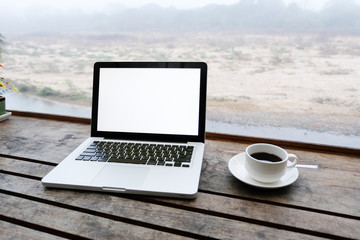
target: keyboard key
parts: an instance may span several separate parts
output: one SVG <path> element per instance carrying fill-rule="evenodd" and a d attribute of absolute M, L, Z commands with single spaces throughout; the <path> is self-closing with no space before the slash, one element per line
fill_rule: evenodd
<path fill-rule="evenodd" d="M 181 156 L 178 158 L 173 160 L 176 162 L 190 162 L 191 158 L 191 156 Z"/>
<path fill-rule="evenodd" d="M 102 162 L 106 162 L 107 160 L 107 158 L 103 157 L 98 157 L 98 160 L 96 161 Z"/>
<path fill-rule="evenodd" d="M 139 164 L 146 164 L 146 161 L 142 160 L 125 159 L 114 158 L 111 158 L 107 161 L 109 162 L 124 163 Z"/>
<path fill-rule="evenodd" d="M 95 141 L 76 158 L 76 160 L 90 161 L 123 163 L 134 164 L 142 164 L 164 166 L 190 167 L 191 156 L 194 148 L 193 146 L 176 145 L 154 144 L 130 143 L 122 142 L 100 141 Z"/>
<path fill-rule="evenodd" d="M 87 152 L 84 152 L 80 155 L 83 156 L 94 156 L 97 154 L 95 152 L 91 153 Z"/>

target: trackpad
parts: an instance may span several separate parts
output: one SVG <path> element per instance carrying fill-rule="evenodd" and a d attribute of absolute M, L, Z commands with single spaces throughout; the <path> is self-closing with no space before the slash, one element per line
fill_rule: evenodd
<path fill-rule="evenodd" d="M 137 167 L 115 166 L 111 166 L 105 166 L 98 175 L 92 182 L 97 185 L 104 187 L 112 187 L 130 189 L 136 189 L 141 187 L 144 183 L 146 177 L 151 169 L 144 167 Z"/>

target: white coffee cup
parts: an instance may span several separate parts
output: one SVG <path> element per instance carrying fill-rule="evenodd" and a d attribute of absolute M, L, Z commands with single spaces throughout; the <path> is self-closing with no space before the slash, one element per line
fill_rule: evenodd
<path fill-rule="evenodd" d="M 275 145 L 263 143 L 258 143 L 250 145 L 246 148 L 245 155 L 245 161 L 244 166 L 249 175 L 254 179 L 261 182 L 269 183 L 278 181 L 282 177 L 286 174 L 286 168 L 290 168 L 295 167 L 298 159 L 296 155 L 292 154 L 288 154 L 285 150 Z M 277 160 L 271 159 L 275 157 L 270 155 L 276 155 L 279 158 Z M 257 153 L 257 156 L 253 155 Z M 265 154 L 259 154 L 261 153 L 267 153 Z M 267 159 L 261 159 L 265 157 Z M 290 161 L 291 158 L 294 161 Z M 253 157 L 256 156 L 257 158 Z"/>

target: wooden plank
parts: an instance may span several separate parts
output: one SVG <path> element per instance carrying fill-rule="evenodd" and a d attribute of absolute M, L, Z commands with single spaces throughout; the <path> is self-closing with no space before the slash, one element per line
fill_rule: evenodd
<path fill-rule="evenodd" d="M 12 110 L 8 110 L 13 113 L 11 114 L 14 116 L 18 116 L 36 118 L 42 119 L 55 120 L 65 122 L 78 123 L 89 124 L 91 123 L 91 119 L 87 118 L 75 117 L 59 115 L 50 114 L 42 113 L 27 112 Z"/>
<path fill-rule="evenodd" d="M 295 228 L 297 231 L 312 232 L 319 235 L 328 235 L 352 237 L 360 234 L 360 230 L 358 227 L 360 221 L 343 217 L 334 216 L 316 212 L 310 210 L 303 210 L 285 206 L 281 206 L 249 200 L 239 199 L 229 197 L 203 193 L 200 192 L 194 201 L 188 201 L 168 199 L 159 198 L 159 199 L 143 197 L 144 201 L 149 201 L 161 205 L 168 205 L 177 208 L 188 208 L 190 207 L 202 212 L 207 211 L 212 211 L 208 213 L 217 216 L 227 216 L 234 219 L 241 219 L 246 218 L 248 221 L 269 222 L 280 225 L 284 228 Z M 13 172 L 19 169 L 22 175 L 37 174 L 35 177 L 40 178 L 42 175 L 41 171 L 47 172 L 47 168 L 40 164 L 32 163 L 27 163 L 22 166 L 18 162 L 20 161 L 9 159 L 4 159 L 1 164 L 5 171 Z M 37 168 L 37 171 L 32 170 Z M 330 226 L 337 226 L 336 228 Z"/>
<path fill-rule="evenodd" d="M 315 170 L 311 169 L 303 169 L 299 168 L 299 178 L 293 185 L 279 189 L 267 190 L 255 188 L 247 185 L 236 179 L 229 171 L 227 165 L 231 157 L 245 150 L 247 145 L 235 143 L 214 141 L 207 141 L 202 173 L 200 183 L 200 189 L 206 192 L 210 192 L 226 194 L 236 197 L 256 199 L 262 201 L 298 206 L 304 208 L 314 209 L 353 216 L 360 217 L 360 206 L 358 203 L 360 199 L 360 187 L 357 182 L 360 182 L 360 157 L 336 155 L 332 154 L 316 154 L 306 151 L 290 150 L 288 151 L 294 153 L 300 158 L 299 163 L 312 164 L 319 164 L 319 168 Z"/>
<path fill-rule="evenodd" d="M 252 188 L 240 182 L 231 175 L 227 168 L 228 161 L 234 155 L 245 150 L 247 144 L 222 141 L 206 141 L 205 159 L 199 188 L 205 193 L 213 193 L 222 194 L 241 199 L 252 199 L 261 203 L 266 203 L 283 206 L 291 206 L 300 209 L 312 210 L 327 214 L 339 214 L 339 216 L 359 217 L 359 188 L 357 184 L 359 180 L 359 157 L 295 150 L 290 150 L 298 155 L 301 163 L 316 164 L 320 166 L 318 170 L 300 169 L 300 176 L 297 182 L 286 188 L 268 191 Z M 8 124 L 12 126 L 1 125 L 0 152 L 52 162 L 59 162 L 74 148 L 84 140 L 70 135 L 76 133 L 85 136 L 85 132 L 90 130 L 88 125 L 66 123 L 36 119 L 16 117 L 2 123 Z M 32 125 L 40 131 L 29 130 Z M 47 137 L 47 132 L 51 132 L 52 138 Z M 2 131 L 5 126 L 6 132 Z M 46 141 L 42 140 L 44 136 Z"/>
<path fill-rule="evenodd" d="M 342 156 L 330 154 L 314 154 L 310 152 L 296 150 L 292 152 L 298 155 L 301 163 L 312 164 L 319 164 L 319 169 L 315 170 L 309 169 L 299 169 L 300 175 L 299 179 L 293 185 L 286 188 L 269 191 L 254 188 L 242 183 L 231 175 L 227 167 L 227 163 L 231 157 L 239 152 L 243 151 L 247 146 L 243 144 L 214 141 L 207 141 L 202 174 L 200 181 L 200 190 L 207 192 L 214 192 L 232 195 L 239 197 L 257 199 L 263 201 L 268 201 L 285 204 L 294 205 L 305 208 L 310 208 L 325 211 L 335 212 L 334 205 L 337 213 L 360 217 L 360 207 L 358 203 L 360 196 L 359 186 L 357 184 L 360 180 L 358 172 L 360 172 L 360 161 L 354 157 L 350 156 Z M 54 155 L 55 159 L 56 152 L 49 152 L 48 155 Z M 51 168 L 47 167 L 45 174 L 52 169 Z M 14 166 L 14 171 L 22 168 Z M 339 201 L 343 203 L 338 207 Z"/>
<path fill-rule="evenodd" d="M 13 218 L 20 222 L 25 222 L 34 227 L 35 228 L 38 226 L 50 233 L 68 238 L 78 238 L 80 237 L 94 239 L 178 239 L 183 239 L 184 237 L 150 229 L 136 226 L 80 212 L 49 205 L 38 202 L 3 194 L 0 193 L 0 200 L 2 204 L 0 206 L 0 214 Z"/>
<path fill-rule="evenodd" d="M 38 240 L 55 240 L 64 239 L 64 238 L 40 231 L 39 231 L 25 227 L 7 222 L 3 221 L 0 221 L 0 236 L 2 236 L 2 239 L 17 239 Z"/>
<path fill-rule="evenodd" d="M 186 203 L 186 207 L 192 207 L 204 211 L 210 211 L 220 215 L 227 216 L 230 218 L 237 219 L 246 218 L 255 221 L 267 222 L 275 227 L 280 224 L 283 228 L 294 229 L 300 232 L 304 232 L 311 233 L 318 236 L 322 236 L 328 238 L 335 238 L 339 237 L 350 238 L 356 238 L 360 235 L 360 231 L 359 227 L 360 223 L 360 219 L 357 220 L 348 218 L 329 215 L 323 213 L 313 212 L 310 209 L 306 210 L 297 209 L 290 206 L 280 206 L 249 200 L 238 199 L 234 198 L 203 193 L 199 193 L 196 199 L 193 201 Z M 177 205 L 181 205 L 185 204 L 181 200 L 171 199 L 157 199 L 158 204 L 171 205 L 170 203 Z"/>
<path fill-rule="evenodd" d="M 24 117 L 15 117 L 1 123 L 0 138 L 0 153 L 3 154 L 18 156 L 51 162 L 58 163 L 62 160 L 88 137 L 90 136 L 90 125 L 86 124 L 73 123 L 57 121 L 53 121 Z"/>
<path fill-rule="evenodd" d="M 35 179 L 40 179 L 44 176 L 54 168 L 54 166 L 36 163 L 37 162 L 32 162 L 14 159 L 8 158 L 4 158 L 0 157 L 0 171 L 5 172 L 11 172 L 12 174 L 16 174 L 20 176 L 26 176 Z"/>
<path fill-rule="evenodd" d="M 155 204 L 137 200 L 133 196 L 129 196 L 101 193 L 103 194 L 78 191 L 65 190 L 45 189 L 42 187 L 39 181 L 4 174 L 0 174 L 0 178 L 4 184 L 2 184 L 2 192 L 8 194 L 59 207 L 64 208 L 75 209 L 82 212 L 96 216 L 102 216 L 108 219 L 121 219 L 125 221 L 137 222 L 141 225 L 145 225 L 149 223 L 153 224 L 152 228 L 169 229 L 175 233 L 181 233 L 185 232 L 197 238 L 224 238 L 235 239 L 241 236 L 248 239 L 261 239 L 266 238 L 275 239 L 317 239 L 314 236 L 275 228 L 261 225 L 261 223 L 251 223 L 247 222 L 242 219 L 231 219 L 221 216 L 217 216 L 191 210 L 165 206 L 161 204 Z M 189 201 L 184 200 L 185 205 Z"/>

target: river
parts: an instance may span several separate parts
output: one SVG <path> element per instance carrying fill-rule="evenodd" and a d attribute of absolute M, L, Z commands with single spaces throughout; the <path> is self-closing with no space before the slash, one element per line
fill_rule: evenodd
<path fill-rule="evenodd" d="M 355 148 L 360 149 L 360 136 L 350 135 L 335 134 L 328 132 L 319 132 L 302 129 L 287 127 L 257 126 L 242 125 L 236 124 L 231 124 L 219 122 L 207 121 L 206 124 L 206 129 L 208 132 L 223 133 L 236 135 L 249 136 L 263 138 L 294 141 L 318 144 L 333 145 L 343 147 Z M 89 107 L 70 104 L 49 100 L 38 97 L 20 94 L 10 94 L 6 96 L 6 108 L 10 111 L 12 110 L 28 112 L 35 112 L 84 118 L 91 118 L 91 108 Z"/>

